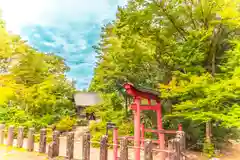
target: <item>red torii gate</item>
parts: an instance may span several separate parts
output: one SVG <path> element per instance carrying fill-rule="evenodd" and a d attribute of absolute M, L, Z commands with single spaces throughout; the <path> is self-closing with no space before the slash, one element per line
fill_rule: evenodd
<path fill-rule="evenodd" d="M 150 132 L 158 134 L 158 138 L 157 143 L 159 144 L 160 150 L 164 151 L 165 147 L 165 141 L 164 134 L 175 134 L 178 132 L 175 130 L 165 130 L 163 129 L 162 120 L 162 109 L 159 97 L 159 93 L 148 89 L 146 89 L 134 87 L 134 85 L 130 83 L 125 83 L 122 87 L 124 88 L 126 93 L 131 96 L 132 96 L 134 101 L 133 102 L 130 106 L 130 109 L 134 110 L 134 137 L 128 136 L 126 137 L 134 140 L 135 156 L 135 160 L 140 160 L 140 145 L 144 146 L 143 145 L 145 132 Z M 152 110 L 156 112 L 157 116 L 157 128 L 156 130 L 152 129 L 145 129 L 144 124 L 141 124 L 140 119 L 140 114 L 142 110 Z M 117 127 L 114 125 L 116 124 L 108 123 L 106 128 L 113 128 L 113 144 L 114 142 L 113 151 L 113 158 L 114 160 L 118 160 L 118 132 Z M 146 105 L 142 105 L 141 102 L 142 98 L 148 100 L 148 104 Z M 182 131 L 182 127 L 180 123 L 177 130 Z M 153 100 L 157 103 L 153 104 L 151 103 L 151 100 Z"/>
<path fill-rule="evenodd" d="M 135 158 L 136 160 L 140 160 L 140 153 L 141 133 L 141 128 L 143 129 L 145 127 L 141 127 L 140 117 L 140 112 L 143 110 L 152 110 L 156 112 L 157 116 L 157 130 L 163 130 L 162 117 L 162 109 L 159 97 L 159 93 L 150 90 L 144 89 L 139 89 L 133 86 L 133 84 L 129 83 L 125 83 L 123 86 L 128 94 L 132 96 L 134 99 L 133 103 L 130 106 L 131 109 L 134 110 L 134 138 L 135 154 Z M 165 147 L 164 133 L 157 132 L 160 145 L 160 149 L 164 149 Z M 147 99 L 148 101 L 148 105 L 141 105 L 141 100 L 143 99 Z M 155 100 L 156 101 L 156 105 L 152 105 L 151 100 Z M 144 134 L 144 131 L 142 131 L 142 134 Z"/>

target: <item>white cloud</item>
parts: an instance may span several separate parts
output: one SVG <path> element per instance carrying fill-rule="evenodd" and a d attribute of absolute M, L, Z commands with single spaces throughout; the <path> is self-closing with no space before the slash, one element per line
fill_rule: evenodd
<path fill-rule="evenodd" d="M 55 26 L 60 24 L 58 23 L 69 21 L 69 22 L 77 20 L 78 21 L 85 21 L 90 19 L 88 18 L 93 18 L 97 21 L 101 22 L 103 20 L 107 17 L 113 17 L 116 15 L 112 15 L 112 11 L 115 10 L 115 7 L 110 6 L 109 0 L 0 0 L 0 7 L 3 12 L 3 18 L 7 21 L 7 25 L 8 29 L 18 33 L 23 26 L 31 24 L 37 24 Z M 123 2 L 127 0 L 120 0 Z M 119 2 L 118 2 L 120 4 L 124 4 Z"/>
<path fill-rule="evenodd" d="M 45 1 L 23 0 L 20 1 L 16 0 L 0 0 L 0 6 L 2 10 L 3 17 L 7 22 L 7 27 L 11 30 L 15 32 L 19 32 L 21 28 L 24 25 L 38 21 L 39 23 L 43 23 L 41 21 L 42 17 L 43 9 L 47 7 L 46 3 L 41 3 Z"/>
<path fill-rule="evenodd" d="M 94 64 L 96 60 L 95 58 L 95 54 L 91 48 L 94 43 L 98 41 L 97 36 L 100 31 L 100 26 L 107 21 L 113 19 L 115 16 L 117 5 L 124 5 L 127 0 L 0 0 L 0 7 L 2 10 L 3 19 L 6 21 L 7 29 L 15 33 L 20 34 L 22 38 L 28 40 L 31 45 L 41 51 L 53 52 L 58 55 L 62 56 L 71 67 L 71 71 L 67 74 L 69 78 L 73 78 L 78 80 L 78 86 L 81 88 L 85 88 L 89 84 L 92 77 Z"/>
<path fill-rule="evenodd" d="M 37 38 L 41 37 L 40 36 L 40 34 L 35 33 L 33 36 Z"/>
<path fill-rule="evenodd" d="M 56 45 L 53 43 L 47 42 L 43 42 L 44 45 L 54 47 Z"/>
<path fill-rule="evenodd" d="M 87 48 L 87 42 L 85 40 L 81 39 L 79 41 L 79 49 L 83 50 Z"/>

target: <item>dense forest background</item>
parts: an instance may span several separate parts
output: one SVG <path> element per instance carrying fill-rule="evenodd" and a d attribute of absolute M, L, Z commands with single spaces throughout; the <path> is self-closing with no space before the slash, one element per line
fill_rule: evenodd
<path fill-rule="evenodd" d="M 94 139 L 99 139 L 105 132 L 106 122 L 111 121 L 116 123 L 119 128 L 119 135 L 128 135 L 133 134 L 133 119 L 131 111 L 126 110 L 126 98 L 128 105 L 130 99 L 120 92 L 119 83 L 130 82 L 136 85 L 148 87 L 160 92 L 164 111 L 164 129 L 177 128 L 177 124 L 182 123 L 187 136 L 189 146 L 194 145 L 196 149 L 203 149 L 207 152 L 211 152 L 213 147 L 220 148 L 230 138 L 238 138 L 240 123 L 239 119 L 240 115 L 240 11 L 239 0 L 160 0 L 129 0 L 127 5 L 118 9 L 115 20 L 103 27 L 100 42 L 94 47 L 98 55 L 98 59 L 91 84 L 88 90 L 101 93 L 104 103 L 86 109 L 86 112 L 95 112 L 100 122 L 91 123 L 90 128 Z M 10 34 L 6 31 L 5 24 L 1 20 L 0 35 L 0 93 L 0 123 L 12 124 L 38 128 L 56 125 L 59 130 L 70 130 L 75 123 L 75 109 L 72 103 L 72 95 L 76 90 L 73 83 L 66 79 L 65 73 L 69 70 L 62 58 L 49 53 L 41 53 L 30 47 L 19 36 Z M 151 112 L 144 112 L 141 117 L 147 128 L 156 128 L 155 114 Z M 150 134 L 148 136 L 155 136 Z"/>
<path fill-rule="evenodd" d="M 164 111 L 164 124 L 165 128 L 177 128 L 177 123 L 182 123 L 184 129 L 187 133 L 188 141 L 189 145 L 197 144 L 195 148 L 203 148 L 208 152 L 215 147 L 219 148 L 230 138 L 237 136 L 237 129 L 240 125 L 239 121 L 240 111 L 240 34 L 240 8 L 238 0 L 160 0 L 130 0 L 125 7 L 119 8 L 115 20 L 102 28 L 101 42 L 94 47 L 98 55 L 98 61 L 94 76 L 90 86 L 91 91 L 103 92 L 105 103 L 101 107 L 89 108 L 97 112 L 102 121 L 102 129 L 106 121 L 112 121 L 117 123 L 121 132 L 125 134 L 132 134 L 133 132 L 131 112 L 125 117 L 125 104 L 124 95 L 120 95 L 118 83 L 122 82 L 130 82 L 136 85 L 148 87 L 160 92 Z M 142 114 L 142 121 L 149 127 L 156 127 L 155 116 L 152 112 L 147 112 Z M 92 127 L 93 132 L 97 132 L 101 131 L 99 124 Z"/>
<path fill-rule="evenodd" d="M 69 69 L 65 64 L 62 58 L 49 53 L 50 54 L 41 53 L 32 48 L 17 35 L 10 34 L 6 31 L 5 24 L 1 19 L 0 32 L 0 106 L 0 123 L 4 123 L 7 125 L 23 126 L 27 128 L 31 127 L 35 127 L 36 130 L 53 124 L 57 125 L 59 130 L 67 130 L 71 129 L 76 120 L 72 118 L 75 114 L 75 108 L 72 102 L 72 95 L 75 90 L 73 83 L 67 80 L 65 73 Z M 68 124 L 64 123 L 68 120 Z"/>

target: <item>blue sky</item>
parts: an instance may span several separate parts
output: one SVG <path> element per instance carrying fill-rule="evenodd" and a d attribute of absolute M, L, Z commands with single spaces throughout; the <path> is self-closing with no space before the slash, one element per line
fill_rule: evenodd
<path fill-rule="evenodd" d="M 99 39 L 101 26 L 114 19 L 116 14 L 117 6 L 126 4 L 126 0 L 0 0 L 0 6 L 4 20 L 6 21 L 8 30 L 21 35 L 24 39 L 28 40 L 29 44 L 40 51 L 45 52 L 52 52 L 66 59 L 66 63 L 70 66 L 71 70 L 67 75 L 70 78 L 76 79 L 78 88 L 87 88 L 92 78 L 95 61 L 95 54 L 92 48 L 93 45 L 97 44 Z"/>

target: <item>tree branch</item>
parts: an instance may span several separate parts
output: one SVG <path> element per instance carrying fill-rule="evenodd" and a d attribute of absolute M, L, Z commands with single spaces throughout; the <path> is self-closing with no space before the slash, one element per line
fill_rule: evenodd
<path fill-rule="evenodd" d="M 175 22 L 171 16 L 171 15 L 168 14 L 166 9 L 160 4 L 158 4 L 155 0 L 155 2 L 162 10 L 165 15 L 172 24 L 174 27 L 186 42 L 187 39 L 184 34 L 184 33 L 187 34 L 187 32 L 182 28 L 177 26 Z"/>
<path fill-rule="evenodd" d="M 190 8 L 187 4 L 187 0 L 184 0 L 186 5 L 190 12 L 190 18 L 194 27 L 195 30 L 197 28 L 193 18 L 193 13 L 191 12 L 193 12 L 192 8 L 193 10 L 193 1 L 191 0 L 191 6 Z"/>
<path fill-rule="evenodd" d="M 206 22 L 206 18 L 205 18 L 202 4 L 201 0 L 199 0 L 200 5 L 201 9 L 202 19 L 203 17 L 203 22 L 205 29 L 208 29 L 208 26 Z"/>

